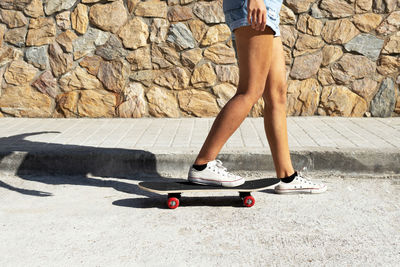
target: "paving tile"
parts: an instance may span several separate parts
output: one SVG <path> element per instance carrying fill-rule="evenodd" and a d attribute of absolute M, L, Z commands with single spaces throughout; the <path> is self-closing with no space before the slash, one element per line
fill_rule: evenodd
<path fill-rule="evenodd" d="M 190 147 L 191 138 L 193 131 L 194 124 L 194 120 L 192 119 L 181 119 L 178 129 L 173 139 L 172 143 L 172 147 L 178 147 L 176 148 L 183 147 Z"/>
<path fill-rule="evenodd" d="M 109 129 L 110 133 L 98 146 L 99 147 L 111 148 L 116 147 L 119 142 L 125 137 L 134 126 L 137 120 L 119 119 L 121 123 L 113 128 Z"/>
<path fill-rule="evenodd" d="M 155 141 L 154 146 L 155 147 L 171 147 L 172 141 L 174 138 L 178 130 L 178 127 L 180 123 L 181 119 L 177 119 L 167 118 L 164 126 L 161 130 L 160 134 Z M 204 129 L 200 126 L 197 128 L 201 128 L 198 130 L 200 130 Z"/>

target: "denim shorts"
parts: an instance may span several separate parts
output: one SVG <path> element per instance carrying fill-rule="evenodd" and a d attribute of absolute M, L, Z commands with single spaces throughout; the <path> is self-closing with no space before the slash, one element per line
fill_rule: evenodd
<path fill-rule="evenodd" d="M 225 17 L 226 24 L 228 25 L 232 33 L 232 40 L 235 40 L 235 37 L 233 33 L 234 29 L 243 26 L 250 25 L 247 21 L 247 4 L 248 0 L 223 0 L 223 10 Z M 279 27 L 280 19 L 279 15 L 283 0 L 264 0 L 267 11 L 266 25 L 270 27 L 274 32 L 274 36 L 280 36 L 280 32 Z"/>

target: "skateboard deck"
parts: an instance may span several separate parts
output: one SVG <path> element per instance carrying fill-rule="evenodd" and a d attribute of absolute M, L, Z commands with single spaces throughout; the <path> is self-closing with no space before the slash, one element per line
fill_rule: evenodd
<path fill-rule="evenodd" d="M 167 204 L 169 208 L 174 209 L 178 207 L 180 203 L 180 198 L 182 193 L 191 192 L 200 192 L 204 191 L 219 192 L 239 192 L 239 196 L 242 198 L 244 206 L 249 207 L 253 206 L 255 204 L 255 200 L 253 196 L 251 196 L 251 192 L 256 191 L 260 191 L 266 189 L 271 186 L 279 183 L 280 179 L 272 178 L 266 178 L 264 179 L 259 179 L 255 180 L 247 181 L 242 185 L 235 187 L 224 187 L 220 186 L 208 185 L 195 184 L 187 181 L 167 182 L 140 182 L 138 185 L 140 189 L 147 191 L 160 194 L 168 194 Z"/>

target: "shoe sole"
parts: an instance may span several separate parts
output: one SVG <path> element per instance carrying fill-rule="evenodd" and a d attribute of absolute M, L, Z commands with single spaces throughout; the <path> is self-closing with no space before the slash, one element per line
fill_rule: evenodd
<path fill-rule="evenodd" d="M 244 179 L 240 179 L 235 181 L 223 182 L 215 180 L 199 178 L 188 178 L 188 181 L 193 183 L 205 185 L 212 185 L 226 187 L 236 187 L 241 185 L 244 184 L 245 180 Z"/>
<path fill-rule="evenodd" d="M 327 186 L 324 187 L 320 189 L 283 189 L 282 190 L 278 189 L 274 189 L 275 193 L 280 194 L 318 194 L 323 193 L 327 191 Z"/>

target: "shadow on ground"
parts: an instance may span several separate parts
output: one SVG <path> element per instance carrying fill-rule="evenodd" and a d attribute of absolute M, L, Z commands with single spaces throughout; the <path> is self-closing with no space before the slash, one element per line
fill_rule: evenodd
<path fill-rule="evenodd" d="M 179 207 L 184 207 L 206 206 L 213 207 L 221 207 L 225 206 L 234 207 L 243 207 L 243 201 L 239 196 L 238 192 L 234 192 L 226 193 L 230 196 L 207 196 L 207 191 L 204 196 L 198 197 L 200 196 L 181 196 Z M 113 205 L 124 207 L 135 208 L 151 208 L 168 209 L 166 203 L 167 199 L 166 196 L 155 194 L 150 198 L 130 198 L 118 200 L 113 202 Z M 266 189 L 258 192 L 270 194 L 275 194 L 274 189 Z"/>
<path fill-rule="evenodd" d="M 200 206 L 219 207 L 225 206 L 234 207 L 243 207 L 243 203 L 239 197 L 232 193 L 232 196 L 224 196 L 214 197 L 216 196 L 208 197 L 204 196 L 204 197 L 187 197 L 181 196 L 180 203 L 179 207 L 189 207 Z M 150 198 L 131 198 L 118 200 L 113 202 L 113 205 L 124 207 L 135 208 L 151 208 L 168 209 L 166 203 L 167 197 L 158 195 L 156 197 Z"/>
<path fill-rule="evenodd" d="M 147 196 L 153 196 L 155 195 L 141 190 L 136 186 L 123 180 L 144 181 L 142 180 L 150 181 L 164 179 L 157 171 L 156 158 L 154 154 L 144 150 L 109 148 L 103 148 L 73 145 L 66 145 L 42 142 L 38 142 L 26 140 L 27 137 L 43 134 L 54 133 L 60 133 L 51 131 L 24 133 L 23 134 L 0 138 L 0 161 L 1 169 L 10 169 L 10 166 L 15 166 L 15 161 L 20 161 L 18 169 L 13 174 L 25 180 L 38 182 L 51 185 L 76 185 L 100 187 L 110 187 L 123 192 Z M 15 187 L 0 180 L 0 187 L 16 192 L 27 195 L 42 197 L 53 195 L 50 192 L 46 192 Z M 112 180 L 103 178 L 114 178 Z"/>

